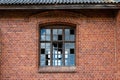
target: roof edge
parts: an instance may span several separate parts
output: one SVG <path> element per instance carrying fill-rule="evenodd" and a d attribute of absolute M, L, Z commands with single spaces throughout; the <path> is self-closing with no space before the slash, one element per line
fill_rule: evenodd
<path fill-rule="evenodd" d="M 28 10 L 34 9 L 35 10 L 39 9 L 43 10 L 48 9 L 52 10 L 55 9 L 120 9 L 120 4 L 71 4 L 67 5 L 63 4 L 58 5 L 60 4 L 56 4 L 52 5 L 0 5 L 0 10 L 25 10 L 23 9 Z"/>

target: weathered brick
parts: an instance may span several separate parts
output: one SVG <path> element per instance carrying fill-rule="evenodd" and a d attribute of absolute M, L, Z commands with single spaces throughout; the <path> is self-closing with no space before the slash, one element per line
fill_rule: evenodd
<path fill-rule="evenodd" d="M 120 42 L 119 40 L 120 36 L 120 23 L 120 12 L 116 15 L 112 15 L 111 11 L 110 10 L 106 11 L 104 9 L 102 13 L 101 14 L 101 10 L 93 10 L 91 11 L 83 10 L 82 14 L 81 12 L 77 13 L 69 11 L 50 11 L 38 13 L 28 17 L 30 13 L 33 13 L 30 11 L 26 12 L 24 16 L 22 12 L 18 12 L 20 13 L 14 11 L 6 12 L 0 20 L 0 27 L 2 34 L 2 46 L 2 53 L 0 56 L 0 80 L 119 80 L 120 78 L 120 59 L 119 61 L 120 54 L 119 56 L 120 48 L 119 46 Z M 38 61 L 39 63 L 39 57 L 38 59 L 39 53 L 39 29 L 40 25 L 52 24 L 56 24 L 57 23 L 63 23 L 68 25 L 73 24 L 77 25 L 76 26 L 76 72 L 74 73 L 40 73 L 38 72 L 39 68 Z"/>

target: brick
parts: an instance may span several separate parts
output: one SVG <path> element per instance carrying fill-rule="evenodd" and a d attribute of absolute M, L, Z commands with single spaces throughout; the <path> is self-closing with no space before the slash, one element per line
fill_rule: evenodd
<path fill-rule="evenodd" d="M 38 13 L 33 15 L 28 18 L 28 16 L 32 13 L 31 11 L 25 12 L 6 11 L 2 18 L 1 16 L 0 23 L 1 21 L 0 27 L 2 34 L 2 46 L 2 53 L 0 56 L 0 80 L 119 80 L 120 78 L 120 62 L 119 57 L 120 49 L 119 44 L 120 46 L 120 29 L 119 25 L 120 19 L 120 11 L 117 16 L 116 14 L 115 16 L 111 13 L 109 13 L 113 11 L 107 10 L 108 11 L 104 10 L 101 14 L 101 10 L 91 10 L 93 11 L 86 10 L 82 10 L 82 14 L 81 11 L 79 13 L 75 12 L 67 11 L 50 11 Z M 57 73 L 38 73 L 39 67 L 38 63 L 39 61 L 39 30 L 40 25 L 51 24 L 55 24 L 60 22 L 65 24 L 70 25 L 70 23 L 76 25 L 76 72 L 72 73 L 63 73 L 65 72 Z M 83 15 L 85 14 L 86 16 Z"/>

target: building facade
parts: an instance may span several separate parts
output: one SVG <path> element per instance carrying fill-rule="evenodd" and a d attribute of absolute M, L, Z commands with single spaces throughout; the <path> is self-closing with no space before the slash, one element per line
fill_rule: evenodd
<path fill-rule="evenodd" d="M 0 80 L 119 80 L 120 78 L 120 48 L 120 7 L 119 0 L 114 0 L 108 1 L 104 0 L 88 1 L 77 1 L 71 0 L 60 2 L 59 0 L 53 1 L 34 0 L 33 1 L 27 0 L 19 0 L 3 1 L 1 0 L 0 3 Z M 54 47 L 56 47 L 57 53 L 57 58 L 56 60 L 53 55 Z M 44 32 L 41 32 L 42 29 L 46 30 L 45 36 L 41 37 Z M 67 39 L 66 38 L 74 34 L 74 36 Z M 59 30 L 62 30 L 62 33 L 59 34 Z M 58 32 L 54 33 L 54 30 L 58 30 Z M 74 43 L 74 47 L 70 47 L 73 45 L 70 45 Z M 65 30 L 69 30 L 68 34 Z M 50 42 L 50 46 L 46 45 Z M 62 57 L 58 57 L 60 53 Z M 67 58 L 69 58 L 68 62 L 66 62 Z M 55 39 L 53 34 L 51 33 L 56 35 Z M 69 43 L 68 47 L 65 45 Z M 51 32 L 47 32 L 48 29 Z M 42 47 L 41 43 L 44 43 Z M 58 60 L 61 58 L 62 61 Z M 48 55 L 47 53 L 46 49 L 48 51 Z M 68 53 L 70 55 L 65 55 Z"/>

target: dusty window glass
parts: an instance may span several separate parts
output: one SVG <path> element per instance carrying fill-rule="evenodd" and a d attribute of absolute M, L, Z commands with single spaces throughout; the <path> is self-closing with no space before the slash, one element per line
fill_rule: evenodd
<path fill-rule="evenodd" d="M 58 28 L 60 27 L 54 28 L 44 28 L 44 27 L 40 29 L 40 66 L 44 67 L 49 66 L 75 66 L 75 29 L 70 27 L 71 28 L 67 27 L 62 27 Z"/>

